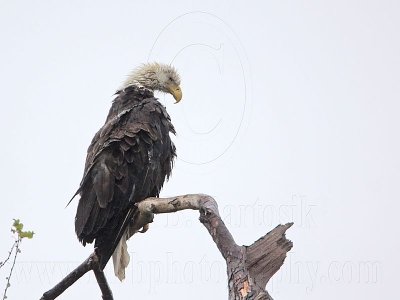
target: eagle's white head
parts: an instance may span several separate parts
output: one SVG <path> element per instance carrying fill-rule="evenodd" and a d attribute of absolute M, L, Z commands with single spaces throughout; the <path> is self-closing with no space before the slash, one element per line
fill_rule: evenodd
<path fill-rule="evenodd" d="M 180 86 L 180 77 L 176 69 L 172 66 L 166 64 L 156 63 L 148 63 L 142 65 L 134 70 L 128 77 L 122 85 L 121 90 L 129 86 L 134 85 L 140 86 L 153 91 L 157 90 L 162 92 L 169 93 L 173 96 L 177 104 L 182 98 L 182 92 Z"/>

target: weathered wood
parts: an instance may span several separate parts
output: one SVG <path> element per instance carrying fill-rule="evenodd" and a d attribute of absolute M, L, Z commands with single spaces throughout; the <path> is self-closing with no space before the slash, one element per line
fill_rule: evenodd
<path fill-rule="evenodd" d="M 154 214 L 176 212 L 180 210 L 189 209 L 199 210 L 200 214 L 200 222 L 205 226 L 227 263 L 227 269 L 229 293 L 229 300 L 237 300 L 241 299 L 251 300 L 255 299 L 260 300 L 267 300 L 272 299 L 265 289 L 265 287 L 269 280 L 281 267 L 288 252 L 293 246 L 292 242 L 286 238 L 285 233 L 287 229 L 291 227 L 293 223 L 278 226 L 261 238 L 249 246 L 241 246 L 237 245 L 228 229 L 220 217 L 217 203 L 211 196 L 200 194 L 193 194 L 161 199 L 159 198 L 149 198 L 142 202 L 138 203 L 138 210 L 140 215 L 132 226 L 132 232 L 136 232 L 146 224 L 149 223 L 145 220 L 152 220 Z"/>
<path fill-rule="evenodd" d="M 137 210 L 134 215 L 134 220 L 127 229 L 125 240 L 145 227 L 153 221 L 154 214 L 169 213 L 187 209 L 199 210 L 200 214 L 200 222 L 205 226 L 226 262 L 228 279 L 229 295 L 229 300 L 272 300 L 265 287 L 269 280 L 279 269 L 282 265 L 288 252 L 293 246 L 292 242 L 286 238 L 285 233 L 287 229 L 291 227 L 293 223 L 278 226 L 250 246 L 238 246 L 219 214 L 217 202 L 210 196 L 202 194 L 192 194 L 167 198 L 148 198 L 137 204 Z M 42 300 L 54 299 L 64 291 L 87 272 L 93 270 L 102 293 L 104 300 L 112 300 L 112 293 L 107 283 L 104 273 L 100 270 L 95 252 L 86 260 L 51 290 L 43 294 Z"/>
<path fill-rule="evenodd" d="M 79 279 L 88 272 L 92 270 L 94 271 L 96 279 L 102 292 L 102 296 L 104 300 L 113 300 L 112 292 L 109 287 L 103 272 L 99 267 L 98 258 L 94 251 L 84 262 L 71 272 L 61 281 L 51 289 L 43 294 L 40 300 L 52 300 L 56 298 L 72 285 Z"/>
<path fill-rule="evenodd" d="M 270 232 L 246 248 L 246 265 L 251 275 L 259 285 L 266 286 L 269 280 L 279 269 L 286 257 L 287 252 L 292 248 L 293 244 L 290 240 L 286 239 L 285 234 L 286 230 L 290 228 L 294 223 L 288 223 L 284 225 L 279 225 Z"/>

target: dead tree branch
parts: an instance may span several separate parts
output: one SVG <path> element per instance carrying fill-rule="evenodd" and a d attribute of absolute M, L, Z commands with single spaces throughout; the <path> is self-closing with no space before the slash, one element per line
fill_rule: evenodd
<path fill-rule="evenodd" d="M 138 208 L 133 217 L 134 221 L 129 227 L 129 237 L 153 221 L 154 214 L 169 213 L 187 209 L 199 210 L 200 214 L 200 222 L 205 226 L 227 263 L 227 269 L 229 293 L 229 300 L 272 300 L 265 287 L 269 280 L 281 267 L 288 252 L 292 247 L 292 242 L 287 239 L 285 235 L 286 230 L 291 227 L 293 223 L 278 226 L 249 246 L 241 246 L 237 245 L 228 229 L 220 217 L 216 201 L 211 196 L 200 194 L 193 194 L 166 198 L 148 198 L 137 204 Z M 93 269 L 104 299 L 113 300 L 112 294 L 103 272 L 98 266 L 98 260 L 96 254 L 94 253 L 52 289 L 42 295 L 41 300 L 47 300 L 54 299 L 62 293 L 70 286 L 87 272 Z"/>
<path fill-rule="evenodd" d="M 50 290 L 44 293 L 40 300 L 51 300 L 56 298 L 72 285 L 79 279 L 89 271 L 93 270 L 97 281 L 102 293 L 103 300 L 113 300 L 112 292 L 107 283 L 105 276 L 103 272 L 99 267 L 98 258 L 95 252 L 94 252 L 81 264 L 75 269 L 70 273 L 60 282 Z"/>

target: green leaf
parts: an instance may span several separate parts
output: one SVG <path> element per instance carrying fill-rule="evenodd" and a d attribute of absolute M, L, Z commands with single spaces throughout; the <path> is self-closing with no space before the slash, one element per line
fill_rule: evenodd
<path fill-rule="evenodd" d="M 19 236 L 21 239 L 24 238 L 32 239 L 34 234 L 34 232 L 32 231 L 21 231 L 19 234 Z"/>
<path fill-rule="evenodd" d="M 11 231 L 18 234 L 19 239 L 25 238 L 32 239 L 34 234 L 34 232 L 32 231 L 22 231 L 23 227 L 24 227 L 23 223 L 21 223 L 19 219 L 12 219 L 14 220 Z"/>
<path fill-rule="evenodd" d="M 21 223 L 19 219 L 14 219 L 14 221 L 13 226 L 18 233 L 20 233 L 21 232 L 23 228 L 23 224 Z"/>

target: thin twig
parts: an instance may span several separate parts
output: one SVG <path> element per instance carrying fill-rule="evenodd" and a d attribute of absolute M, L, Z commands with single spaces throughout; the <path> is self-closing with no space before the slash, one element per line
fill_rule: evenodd
<path fill-rule="evenodd" d="M 0 268 L 2 268 L 7 262 L 10 258 L 14 248 L 16 246 L 17 242 L 17 240 L 15 240 L 10 250 L 7 258 L 2 262 L 0 262 Z"/>
<path fill-rule="evenodd" d="M 3 300 L 7 299 L 7 291 L 10 286 L 10 281 L 14 267 L 16 262 L 16 258 L 17 258 L 19 251 L 20 253 L 19 246 L 20 242 L 21 244 L 21 238 L 18 238 L 15 244 L 15 253 L 12 265 L 10 270 L 9 275 L 7 278 L 7 283 L 4 292 L 3 296 Z"/>

